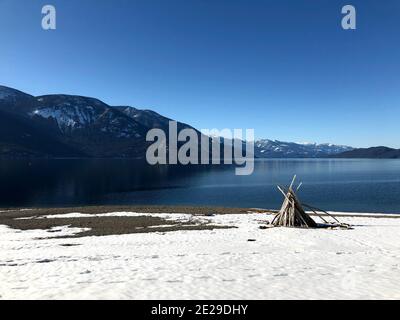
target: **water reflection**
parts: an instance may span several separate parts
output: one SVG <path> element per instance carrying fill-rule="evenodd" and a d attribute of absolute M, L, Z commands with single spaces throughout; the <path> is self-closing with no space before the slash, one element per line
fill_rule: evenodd
<path fill-rule="evenodd" d="M 119 160 L 4 160 L 0 161 L 0 207 L 61 206 L 107 204 L 164 204 L 206 205 L 278 208 L 282 199 L 275 185 L 288 183 L 295 173 L 304 183 L 299 196 L 306 202 L 331 210 L 370 212 L 400 212 L 400 160 L 348 160 L 316 159 L 256 160 L 254 174 L 250 176 L 236 176 L 234 166 L 150 166 L 141 160 Z"/>

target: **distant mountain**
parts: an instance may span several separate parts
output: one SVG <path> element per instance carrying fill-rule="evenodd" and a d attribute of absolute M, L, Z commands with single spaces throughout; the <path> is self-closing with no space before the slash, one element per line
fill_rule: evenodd
<path fill-rule="evenodd" d="M 341 153 L 347 151 L 353 150 L 353 147 L 329 144 L 302 143 L 285 142 L 274 140 L 263 139 L 255 142 L 255 156 L 259 158 L 313 158 L 324 157 Z"/>
<path fill-rule="evenodd" d="M 145 138 L 148 131 L 153 128 L 163 129 L 168 134 L 168 128 L 170 119 L 150 110 L 142 110 L 127 106 L 110 106 L 95 98 L 60 94 L 56 95 L 48 95 L 36 97 L 8 87 L 0 86 L 0 157 L 138 157 L 143 158 L 149 144 Z M 255 143 L 255 156 L 259 158 L 313 158 L 330 156 L 353 150 L 351 147 L 328 144 L 304 144 L 267 140 L 260 140 Z M 178 130 L 194 128 L 187 124 L 178 122 Z"/>
<path fill-rule="evenodd" d="M 146 133 L 153 128 L 161 128 L 167 130 L 170 119 L 149 110 L 140 110 L 129 107 L 112 107 L 97 99 L 86 97 L 60 94 L 35 97 L 11 88 L 0 86 L 0 134 L 0 156 L 5 157 L 134 157 L 144 158 L 147 146 L 151 143 L 146 142 Z M 178 129 L 191 128 L 188 124 L 178 123 Z"/>
<path fill-rule="evenodd" d="M 395 159 L 400 158 L 400 149 L 396 149 L 380 146 L 381 147 L 364 148 L 356 149 L 338 154 L 333 157 L 337 158 L 364 158 L 387 159 Z"/>

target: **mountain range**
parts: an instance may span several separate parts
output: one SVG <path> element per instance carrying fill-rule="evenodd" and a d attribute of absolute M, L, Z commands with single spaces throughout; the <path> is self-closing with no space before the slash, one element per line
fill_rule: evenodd
<path fill-rule="evenodd" d="M 153 128 L 163 129 L 167 134 L 170 119 L 150 110 L 143 110 L 128 106 L 111 106 L 95 98 L 60 94 L 39 96 L 36 97 L 12 88 L 0 86 L 0 157 L 7 158 L 23 158 L 27 157 L 48 158 L 62 157 L 67 158 L 99 157 L 104 158 L 143 158 L 150 143 L 146 141 L 146 133 Z M 353 155 L 358 150 L 351 147 L 329 144 L 318 144 L 286 142 L 263 139 L 255 142 L 255 156 L 259 158 L 310 158 Z M 178 131 L 187 128 L 194 128 L 187 124 L 178 122 Z"/>
<path fill-rule="evenodd" d="M 354 148 L 347 146 L 328 144 L 305 143 L 301 143 L 285 142 L 274 140 L 275 141 L 264 139 L 256 141 L 255 147 L 255 156 L 259 158 L 316 158 L 325 157 L 341 153 L 347 151 L 353 150 Z"/>
<path fill-rule="evenodd" d="M 400 149 L 395 149 L 382 146 L 378 147 L 366 148 L 361 148 L 348 151 L 338 154 L 332 156 L 335 158 L 362 158 L 385 159 L 399 159 L 400 157 Z"/>

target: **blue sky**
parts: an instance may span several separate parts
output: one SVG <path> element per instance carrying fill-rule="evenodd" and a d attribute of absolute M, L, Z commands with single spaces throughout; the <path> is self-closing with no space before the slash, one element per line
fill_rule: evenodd
<path fill-rule="evenodd" d="M 35 95 L 54 93 L 78 94 L 97 97 L 112 105 L 128 105 L 152 109 L 164 115 L 190 124 L 198 128 L 254 128 L 256 137 L 301 142 L 305 141 L 347 144 L 358 147 L 384 145 L 400 148 L 399 130 L 400 108 L 400 0 L 337 1 L 333 0 L 132 0 L 0 0 L 0 84 L 11 86 Z M 41 7 L 46 4 L 53 4 L 57 9 L 57 31 L 43 31 L 41 27 Z M 341 7 L 346 4 L 353 4 L 357 10 L 357 30 L 346 31 L 341 28 Z"/>

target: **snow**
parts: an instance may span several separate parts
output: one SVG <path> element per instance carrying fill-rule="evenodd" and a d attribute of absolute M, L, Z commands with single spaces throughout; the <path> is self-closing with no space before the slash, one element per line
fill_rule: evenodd
<path fill-rule="evenodd" d="M 194 217 L 190 214 L 182 214 L 176 213 L 172 214 L 164 213 L 156 213 L 158 214 L 150 213 L 146 213 L 124 212 L 115 212 L 99 214 L 85 214 L 76 212 L 78 213 L 70 213 L 55 215 L 45 215 L 38 217 L 28 217 L 20 218 L 21 220 L 26 219 L 54 219 L 79 218 L 110 217 L 135 217 L 146 216 L 157 217 L 162 218 L 166 220 L 172 220 L 176 221 L 181 220 L 189 220 Z"/>
<path fill-rule="evenodd" d="M 400 219 L 395 218 L 341 217 L 342 222 L 353 224 L 355 230 L 312 230 L 281 228 L 263 230 L 258 227 L 273 217 L 267 214 L 227 215 L 218 215 L 211 217 L 195 217 L 185 214 L 153 214 L 169 219 L 207 219 L 213 224 L 236 226 L 236 229 L 167 232 L 64 239 L 45 239 L 56 235 L 45 230 L 18 231 L 0 225 L 0 297 L 6 299 L 213 299 L 400 299 Z M 97 215 L 99 219 L 104 216 L 126 216 L 149 215 L 140 213 L 117 212 Z M 57 235 L 71 235 L 81 230 L 65 227 L 57 227 Z M 84 217 L 79 213 L 71 213 L 62 217 Z M 53 215 L 46 218 L 58 218 Z"/>
<path fill-rule="evenodd" d="M 66 128 L 80 128 L 93 122 L 94 120 L 94 111 L 93 107 L 89 106 L 83 109 L 78 106 L 71 106 L 67 103 L 60 107 L 46 107 L 35 110 L 33 114 L 47 119 L 52 118 L 56 120 L 59 127 L 62 131 Z"/>
<path fill-rule="evenodd" d="M 142 135 L 135 133 L 135 124 L 124 122 L 125 118 L 122 118 L 108 110 L 98 109 L 92 106 L 102 104 L 98 101 L 91 101 L 90 106 L 79 98 L 71 98 L 70 102 L 63 102 L 57 105 L 39 107 L 29 115 L 34 116 L 38 116 L 47 119 L 52 119 L 57 123 L 58 127 L 62 133 L 73 131 L 77 129 L 83 129 L 96 123 L 103 124 L 99 131 L 113 135 L 118 138 L 130 138 L 134 136 L 141 139 Z M 43 102 L 43 98 L 39 98 L 38 100 Z"/>

